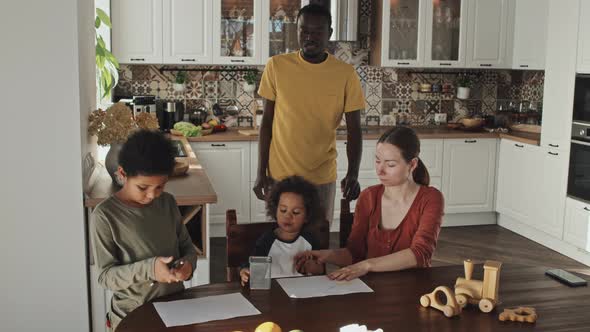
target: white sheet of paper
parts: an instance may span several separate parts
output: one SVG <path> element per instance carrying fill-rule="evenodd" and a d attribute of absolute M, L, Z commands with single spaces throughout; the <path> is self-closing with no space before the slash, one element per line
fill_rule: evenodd
<path fill-rule="evenodd" d="M 160 316 L 166 327 L 170 327 L 188 325 L 202 323 L 215 320 L 220 320 L 238 317 L 256 315 L 261 313 L 239 292 L 230 294 L 167 302 L 160 302 L 152 303 Z"/>
<path fill-rule="evenodd" d="M 356 279 L 349 281 L 336 281 L 330 280 L 327 276 L 323 275 L 324 276 L 318 276 L 294 278 L 290 278 L 278 279 L 277 281 L 290 298 L 303 298 L 318 297 L 336 295 L 341 295 L 355 293 L 364 293 L 373 292 L 373 290 L 369 287 L 360 279 Z"/>

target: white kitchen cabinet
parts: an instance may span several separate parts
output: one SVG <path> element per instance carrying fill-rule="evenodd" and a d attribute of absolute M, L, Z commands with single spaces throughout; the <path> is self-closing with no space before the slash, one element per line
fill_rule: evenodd
<path fill-rule="evenodd" d="M 378 177 L 375 172 L 375 157 L 377 140 L 362 140 L 362 153 L 358 178 L 361 179 L 370 179 Z M 347 145 L 346 141 L 338 140 L 336 144 L 337 156 L 337 172 L 345 175 L 348 169 L 348 161 L 346 149 Z"/>
<path fill-rule="evenodd" d="M 493 211 L 494 197 L 497 139 L 444 139 L 444 146 L 442 187 L 445 199 L 445 213 L 489 212 Z"/>
<path fill-rule="evenodd" d="M 511 68 L 512 48 L 514 21 L 514 2 L 510 0 L 470 0 L 469 7 L 467 38 L 466 66 L 472 68 Z"/>
<path fill-rule="evenodd" d="M 425 165 L 428 171 L 431 178 L 437 177 L 441 177 L 443 173 L 443 139 L 422 139 L 420 142 L 420 158 Z"/>
<path fill-rule="evenodd" d="M 376 30 L 372 35 L 371 44 L 373 48 L 371 55 L 371 65 L 387 67 L 419 67 L 423 66 L 424 55 L 425 19 L 425 11 L 428 1 L 422 0 L 411 0 L 389 1 L 379 0 L 374 3 L 375 16 L 377 20 Z"/>
<path fill-rule="evenodd" d="M 590 72 L 590 20 L 588 20 L 590 13 L 590 2 L 586 1 L 579 1 L 579 23 L 577 53 L 577 72 L 589 74 Z"/>
<path fill-rule="evenodd" d="M 212 46 L 211 17 L 213 0 L 164 0 L 163 7 L 163 62 L 167 64 L 208 64 L 212 63 Z"/>
<path fill-rule="evenodd" d="M 118 0 L 111 2 L 112 36 L 112 48 L 113 54 L 120 63 L 138 64 L 149 63 L 162 63 L 163 59 L 162 38 L 163 27 L 162 20 L 163 0 Z"/>
<path fill-rule="evenodd" d="M 569 0 L 567 1 L 549 1 L 549 11 L 546 56 L 546 68 L 545 72 L 543 110 L 541 137 L 541 146 L 548 148 L 568 149 L 571 133 L 573 102 L 577 56 L 575 51 L 578 44 L 578 17 L 579 0 Z"/>
<path fill-rule="evenodd" d="M 516 0 L 513 51 L 512 69 L 540 70 L 545 70 L 545 59 L 549 0 Z"/>
<path fill-rule="evenodd" d="M 567 197 L 565 205 L 565 222 L 563 240 L 586 251 L 590 252 L 589 232 L 590 228 L 590 203 L 586 203 Z"/>
<path fill-rule="evenodd" d="M 534 195 L 532 189 L 537 181 L 534 170 L 539 166 L 535 157 L 540 147 L 505 139 L 501 139 L 500 148 L 497 186 L 496 205 L 496 211 L 526 224 L 529 224 L 533 218 L 532 213 L 535 207 Z"/>
<path fill-rule="evenodd" d="M 471 4 L 469 0 L 445 0 L 443 1 L 424 1 L 425 7 L 425 42 L 424 63 L 426 67 L 465 67 L 467 36 L 468 38 L 468 9 Z"/>
<path fill-rule="evenodd" d="M 243 0 L 238 2 L 234 0 L 215 0 L 213 4 L 212 26 L 213 44 L 213 60 L 215 64 L 251 65 L 258 64 L 262 61 L 262 43 L 263 21 L 262 0 Z"/>
<path fill-rule="evenodd" d="M 217 193 L 218 203 L 211 205 L 210 218 L 212 224 L 225 224 L 226 212 L 229 209 L 235 209 L 237 214 L 237 219 L 239 223 L 250 222 L 250 192 L 251 188 L 250 173 L 250 142 L 217 142 L 213 143 L 197 142 L 193 142 L 191 145 L 199 161 L 205 169 L 214 189 Z"/>
<path fill-rule="evenodd" d="M 564 215 L 566 191 L 567 187 L 568 158 L 567 153 L 559 150 L 540 148 L 536 149 L 534 158 L 537 162 L 534 168 L 528 170 L 534 174 L 534 184 L 531 186 L 527 186 L 529 194 L 533 196 L 534 203 L 531 212 L 533 219 L 530 224 L 540 230 L 556 238 L 561 239 L 563 234 Z"/>

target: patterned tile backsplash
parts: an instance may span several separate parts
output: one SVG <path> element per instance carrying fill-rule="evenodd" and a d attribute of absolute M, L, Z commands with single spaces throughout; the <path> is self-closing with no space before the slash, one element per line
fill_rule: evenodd
<path fill-rule="evenodd" d="M 356 69 L 362 84 L 367 106 L 362 114 L 363 124 L 373 125 L 377 116 L 381 125 L 391 124 L 394 118 L 402 118 L 414 125 L 420 126 L 434 124 L 434 113 L 447 113 L 447 119 L 451 120 L 458 114 L 486 115 L 493 114 L 502 106 L 503 110 L 511 102 L 515 105 L 522 101 L 527 105 L 534 104 L 538 110 L 542 110 L 544 71 L 488 70 L 473 70 L 469 69 L 447 70 L 381 68 L 368 65 L 370 13 L 370 1 L 362 0 L 358 42 L 331 42 L 328 50 L 339 59 L 353 65 Z M 261 103 L 258 94 L 245 92 L 242 87 L 244 80 L 244 72 L 236 71 L 224 71 L 224 69 L 258 69 L 260 78 L 264 66 L 248 67 L 220 66 L 210 67 L 182 66 L 187 69 L 200 69 L 204 71 L 189 71 L 185 92 L 176 92 L 173 88 L 175 72 L 161 71 L 162 65 L 121 65 L 119 82 L 115 89 L 115 96 L 152 95 L 165 99 L 184 100 L 188 110 L 202 105 L 209 108 L 216 102 L 223 106 L 236 105 L 241 116 L 252 116 Z M 459 74 L 468 75 L 473 81 L 469 100 L 457 100 L 455 82 Z M 419 86 L 424 83 L 441 85 L 452 84 L 451 93 L 420 93 Z M 369 115 L 371 121 L 365 121 Z M 213 68 L 217 71 L 206 71 Z"/>

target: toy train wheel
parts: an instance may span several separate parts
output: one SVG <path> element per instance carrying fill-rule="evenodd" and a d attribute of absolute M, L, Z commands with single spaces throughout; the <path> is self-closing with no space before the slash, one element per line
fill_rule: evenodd
<path fill-rule="evenodd" d="M 420 303 L 423 307 L 427 307 L 430 306 L 431 302 L 429 297 L 426 295 L 422 295 L 420 299 Z"/>
<path fill-rule="evenodd" d="M 455 297 L 458 304 L 463 308 L 467 305 L 468 301 L 468 297 L 466 295 L 462 294 L 457 294 Z"/>
<path fill-rule="evenodd" d="M 491 312 L 493 310 L 494 306 L 494 304 L 490 299 L 484 298 L 485 299 L 481 299 L 479 303 L 479 308 L 482 312 L 487 313 Z"/>

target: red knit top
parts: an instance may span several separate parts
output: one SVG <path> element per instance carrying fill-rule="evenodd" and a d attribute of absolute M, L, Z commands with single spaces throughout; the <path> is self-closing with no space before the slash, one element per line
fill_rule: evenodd
<path fill-rule="evenodd" d="M 415 256 L 419 267 L 430 267 L 431 258 L 436 246 L 444 212 L 444 198 L 440 191 L 433 187 L 421 186 L 412 204 L 405 217 L 395 229 L 385 230 L 380 228 L 381 214 L 381 201 L 385 186 L 377 185 L 366 189 L 360 194 L 355 209 L 353 226 L 347 244 L 347 248 L 350 252 L 355 262 L 370 258 L 383 256 L 409 248 Z"/>

